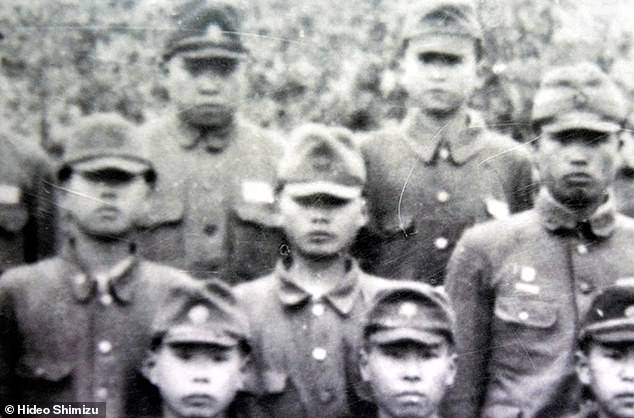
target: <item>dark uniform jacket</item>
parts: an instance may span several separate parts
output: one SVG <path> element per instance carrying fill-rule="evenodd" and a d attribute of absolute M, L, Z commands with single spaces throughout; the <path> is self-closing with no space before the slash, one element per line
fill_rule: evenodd
<path fill-rule="evenodd" d="M 174 287 L 191 285 L 193 280 L 175 269 L 140 260 L 132 256 L 113 271 L 108 292 L 97 295 L 95 282 L 85 274 L 75 257 L 70 243 L 61 256 L 9 270 L 0 279 L 0 403 L 37 403 L 69 401 L 106 402 L 107 417 L 116 418 L 149 416 L 161 411 L 152 411 L 161 403 L 149 396 L 155 393 L 139 372 L 144 356 L 150 346 L 152 318 L 161 307 L 169 290 Z"/>
<path fill-rule="evenodd" d="M 277 161 L 281 154 L 281 146 L 262 130 L 239 119 L 227 129 L 225 146 L 211 151 L 197 143 L 199 133 L 173 115 L 163 120 L 149 122 L 141 134 L 149 141 L 153 162 L 158 174 L 158 183 L 146 218 L 142 222 L 141 247 L 143 255 L 150 259 L 180 268 L 197 277 L 221 277 L 228 281 L 237 282 L 263 275 L 272 270 L 281 244 L 281 232 L 277 229 L 273 210 L 275 177 Z"/>
<path fill-rule="evenodd" d="M 533 209 L 504 220 L 477 225 L 466 232 L 456 248 L 448 267 L 446 287 L 457 314 L 458 377 L 450 392 L 447 416 L 466 418 L 558 418 L 575 411 L 580 402 L 581 388 L 574 371 L 574 358 L 579 321 L 586 313 L 592 299 L 599 290 L 620 278 L 634 275 L 634 220 L 616 213 L 611 199 L 599 208 L 587 223 L 577 225 L 572 214 L 542 190 Z"/>
<path fill-rule="evenodd" d="M 53 197 L 51 167 L 44 155 L 38 148 L 0 136 L 0 273 L 8 268 L 27 262 L 32 262 L 51 254 L 54 246 L 54 211 L 55 203 Z"/>
<path fill-rule="evenodd" d="M 249 315 L 253 335 L 255 380 L 254 387 L 260 390 L 262 397 L 261 401 L 273 417 L 286 417 L 305 418 L 363 416 L 356 409 L 360 404 L 361 379 L 358 370 L 357 356 L 359 351 L 361 320 L 367 305 L 376 292 L 393 282 L 367 275 L 359 270 L 355 262 L 351 262 L 349 271 L 338 286 L 319 300 L 312 300 L 310 295 L 300 287 L 289 273 L 284 263 L 280 261 L 274 274 L 237 286 L 236 292 L 241 304 Z"/>
<path fill-rule="evenodd" d="M 465 228 L 481 221 L 507 216 L 509 212 L 517 212 L 528 208 L 532 202 L 531 165 L 527 150 L 507 137 L 487 130 L 476 113 L 470 113 L 468 123 L 460 119 L 439 132 L 431 127 L 416 131 L 413 121 L 415 114 L 407 118 L 400 127 L 385 130 L 368 137 L 362 145 L 368 173 L 366 190 L 371 214 L 370 235 L 359 238 L 357 253 L 365 261 L 361 264 L 372 273 L 385 277 L 417 280 L 436 285 L 442 283 L 447 262 L 456 242 Z"/>
<path fill-rule="evenodd" d="M 623 214 L 634 218 L 634 169 L 629 168 L 627 169 L 621 169 L 617 174 L 613 188 L 614 188 L 614 192 L 617 210 Z"/>

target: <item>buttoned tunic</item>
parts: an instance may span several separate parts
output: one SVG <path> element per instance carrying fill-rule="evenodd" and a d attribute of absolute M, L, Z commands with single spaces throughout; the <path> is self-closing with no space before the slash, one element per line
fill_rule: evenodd
<path fill-rule="evenodd" d="M 27 262 L 32 262 L 50 255 L 54 248 L 54 223 L 55 203 L 53 195 L 53 186 L 50 162 L 45 157 L 42 151 L 25 143 L 20 143 L 0 135 L 0 273 L 9 268 Z"/>
<path fill-rule="evenodd" d="M 594 296 L 604 287 L 623 277 L 634 276 L 634 221 L 615 212 L 613 201 L 609 200 L 586 222 L 578 225 L 573 215 L 551 197 L 544 188 L 540 193 L 535 209 L 515 215 L 506 220 L 488 222 L 469 229 L 460 241 L 449 264 L 446 287 L 457 313 L 458 374 L 449 399 L 447 416 L 466 418 L 484 417 L 489 418 L 558 418 L 575 411 L 580 403 L 581 388 L 574 371 L 574 357 L 580 320 L 586 313 Z"/>
<path fill-rule="evenodd" d="M 361 321 L 368 303 L 377 291 L 393 282 L 364 274 L 353 261 L 346 275 L 334 289 L 319 299 L 313 299 L 310 294 L 298 285 L 283 262 L 279 262 L 274 274 L 237 286 L 236 293 L 241 304 L 248 313 L 254 338 L 254 364 L 256 372 L 255 386 L 261 390 L 262 403 L 274 417 L 305 417 L 309 418 L 360 416 L 355 408 L 360 407 L 361 380 L 359 375 L 357 358 L 360 346 Z"/>
<path fill-rule="evenodd" d="M 277 226 L 274 210 L 274 191 L 276 167 L 282 150 L 279 141 L 274 140 L 269 133 L 238 118 L 226 131 L 220 147 L 209 149 L 199 142 L 199 131 L 180 121 L 176 114 L 161 120 L 149 121 L 140 134 L 149 144 L 152 161 L 158 174 L 157 188 L 150 202 L 148 215 L 140 222 L 143 230 L 140 237 L 142 254 L 149 259 L 183 269 L 195 277 L 219 277 L 229 282 L 236 283 L 266 274 L 272 270 L 282 242 L 282 235 Z"/>
<path fill-rule="evenodd" d="M 437 285 L 442 283 L 447 262 L 456 243 L 465 228 L 491 218 L 500 218 L 528 208 L 532 203 L 531 163 L 527 150 L 507 137 L 487 130 L 476 113 L 470 113 L 467 119 L 456 119 L 443 129 L 438 130 L 429 126 L 414 123 L 418 112 L 411 112 L 401 126 L 370 135 L 362 144 L 368 172 L 366 188 L 371 218 L 369 236 L 361 236 L 357 246 L 357 254 L 363 260 L 362 265 L 371 273 L 386 277 L 415 280 Z"/>
<path fill-rule="evenodd" d="M 85 402 L 106 402 L 107 418 L 139 417 L 154 414 L 159 403 L 152 395 L 156 395 L 152 387 L 140 374 L 140 368 L 145 354 L 150 347 L 152 318 L 161 307 L 170 289 L 196 284 L 191 278 L 175 269 L 130 257 L 115 268 L 108 279 L 105 291 L 99 293 L 96 279 L 89 277 L 81 267 L 70 244 L 62 255 L 35 264 L 11 269 L 0 278 L 0 399 L 3 403 L 20 404 L 70 401 Z"/>

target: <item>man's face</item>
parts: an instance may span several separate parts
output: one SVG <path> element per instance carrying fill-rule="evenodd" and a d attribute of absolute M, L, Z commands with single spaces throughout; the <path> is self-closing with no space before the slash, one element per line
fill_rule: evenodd
<path fill-rule="evenodd" d="M 560 132 L 550 133 L 544 132 L 539 139 L 537 160 L 541 179 L 543 184 L 557 201 L 569 206 L 584 206 L 599 202 L 604 196 L 608 188 L 614 182 L 616 161 L 619 149 L 618 135 L 586 130 L 567 130 Z"/>
<path fill-rule="evenodd" d="M 606 343 L 592 342 L 587 354 L 578 354 L 578 365 L 577 369 L 581 382 L 590 387 L 592 391 L 600 409 L 603 413 L 602 417 L 617 418 L 634 418 L 634 342 Z"/>
<path fill-rule="evenodd" d="M 150 189 L 143 176 L 118 169 L 113 168 L 94 171 L 73 171 L 70 178 L 62 186 L 60 196 L 60 205 L 67 211 L 76 227 L 81 231 L 92 236 L 115 239 L 126 235 L 134 228 L 135 222 L 142 213 Z"/>
<path fill-rule="evenodd" d="M 430 48 L 424 39 L 415 38 L 409 41 L 400 65 L 401 70 L 400 83 L 407 90 L 410 106 L 420 108 L 423 112 L 441 115 L 450 114 L 466 103 L 473 93 L 478 84 L 477 64 L 474 41 L 469 38 L 461 38 L 448 40 L 452 45 L 451 52 L 442 51 L 441 48 Z"/>
<path fill-rule="evenodd" d="M 208 126 L 222 126 L 233 116 L 241 100 L 244 80 L 244 72 L 241 61 L 231 58 L 218 57 L 200 58 L 188 58 L 181 55 L 176 55 L 167 64 L 167 75 L 166 84 L 170 97 L 185 120 L 194 124 Z"/>
<path fill-rule="evenodd" d="M 238 347 L 223 347 L 206 344 L 168 344 L 160 347 L 159 351 L 154 354 L 153 362 L 148 373 L 150 379 L 159 389 L 166 409 L 175 417 L 198 417 L 209 418 L 222 416 L 235 397 L 243 382 L 243 370 L 245 358 Z"/>
<path fill-rule="evenodd" d="M 622 145 L 620 153 L 621 159 L 621 168 L 630 170 L 634 170 L 634 131 L 628 129 L 623 131 L 621 138 L 623 146 Z"/>
<path fill-rule="evenodd" d="M 284 230 L 292 249 L 309 258 L 326 258 L 336 256 L 347 250 L 356 236 L 359 230 L 367 221 L 366 207 L 364 198 L 342 199 L 325 193 L 301 197 L 293 196 L 282 190 L 279 203 L 279 209 Z"/>
<path fill-rule="evenodd" d="M 374 399 L 383 416 L 395 418 L 428 418 L 434 416 L 447 389 L 453 382 L 455 374 L 455 357 L 444 337 L 439 336 L 438 342 L 430 345 L 415 341 L 405 340 L 387 344 L 375 344 L 371 343 L 367 351 L 362 352 L 361 363 L 361 370 L 364 381 L 369 382 L 373 392 Z"/>

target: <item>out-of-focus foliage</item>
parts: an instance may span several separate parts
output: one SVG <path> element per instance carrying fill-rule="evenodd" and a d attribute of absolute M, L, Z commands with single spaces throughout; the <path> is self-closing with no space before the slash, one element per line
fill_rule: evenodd
<path fill-rule="evenodd" d="M 40 142 L 54 152 L 65 130 L 78 116 L 103 110 L 116 111 L 137 122 L 160 112 L 169 100 L 161 83 L 161 72 L 158 62 L 164 37 L 173 27 L 170 17 L 177 0 L 5 0 L 0 3 L 0 108 L 3 132 Z M 398 86 L 398 69 L 393 56 L 398 45 L 401 11 L 408 2 L 392 0 L 252 0 L 244 2 L 245 18 L 243 39 L 251 50 L 244 112 L 257 123 L 284 131 L 307 119 L 346 124 L 356 130 L 373 129 L 389 117 L 398 118 L 403 115 L 403 93 Z M 481 92 L 474 99 L 474 106 L 483 110 L 489 123 L 522 139 L 530 138 L 527 121 L 532 95 L 544 68 L 553 63 L 577 59 L 592 59 L 617 75 L 622 84 L 633 90 L 631 19 L 634 13 L 631 0 L 479 0 L 482 20 L 486 33 Z"/>

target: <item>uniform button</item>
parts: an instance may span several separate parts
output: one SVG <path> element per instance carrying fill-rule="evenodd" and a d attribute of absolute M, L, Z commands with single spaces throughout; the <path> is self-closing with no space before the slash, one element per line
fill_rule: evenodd
<path fill-rule="evenodd" d="M 320 361 L 324 361 L 327 357 L 327 351 L 323 348 L 319 347 L 315 347 L 312 352 L 312 356 L 315 360 Z"/>
<path fill-rule="evenodd" d="M 436 197 L 439 202 L 443 203 L 448 201 L 450 196 L 448 192 L 444 190 L 442 190 L 437 193 Z"/>
<path fill-rule="evenodd" d="M 108 396 L 108 391 L 107 389 L 103 387 L 100 387 L 96 389 L 95 393 L 95 397 L 100 400 L 106 400 Z"/>
<path fill-rule="evenodd" d="M 98 351 L 102 354 L 108 354 L 112 349 L 112 345 L 109 341 L 105 340 L 98 342 Z"/>
<path fill-rule="evenodd" d="M 449 151 L 448 149 L 443 147 L 439 151 L 439 155 L 441 159 L 446 160 L 448 159 L 449 155 Z"/>
<path fill-rule="evenodd" d="M 37 377 L 42 377 L 45 373 L 45 369 L 41 368 L 43 367 L 37 367 L 34 372 Z"/>
<path fill-rule="evenodd" d="M 579 288 L 582 293 L 587 294 L 591 292 L 592 290 L 592 286 L 590 283 L 583 281 L 579 283 Z"/>
<path fill-rule="evenodd" d="M 324 390 L 320 391 L 319 396 L 320 401 L 325 404 L 331 402 L 334 398 L 333 394 L 331 390 L 325 389 L 327 390 Z"/>
<path fill-rule="evenodd" d="M 112 304 L 113 300 L 112 296 L 109 294 L 105 294 L 100 296 L 100 301 L 104 306 L 108 306 Z"/>
<path fill-rule="evenodd" d="M 528 312 L 523 311 L 519 313 L 518 316 L 520 320 L 525 321 L 529 318 L 529 316 Z"/>
<path fill-rule="evenodd" d="M 213 235 L 215 234 L 217 230 L 217 226 L 213 224 L 209 224 L 204 227 L 204 233 L 208 235 Z"/>
<path fill-rule="evenodd" d="M 588 249 L 586 245 L 582 244 L 579 244 L 576 249 L 578 253 L 583 255 L 588 253 Z"/>
<path fill-rule="evenodd" d="M 446 249 L 447 248 L 449 243 L 447 239 L 443 237 L 439 237 L 434 241 L 434 245 L 437 249 L 442 250 Z"/>
<path fill-rule="evenodd" d="M 78 274 L 75 279 L 76 283 L 81 285 L 85 283 L 87 280 L 86 276 L 83 274 Z"/>
<path fill-rule="evenodd" d="M 324 305 L 320 303 L 319 303 L 312 305 L 312 311 L 313 315 L 319 317 L 323 315 L 325 311 Z"/>

